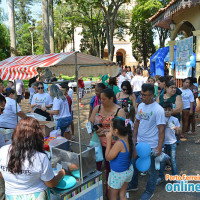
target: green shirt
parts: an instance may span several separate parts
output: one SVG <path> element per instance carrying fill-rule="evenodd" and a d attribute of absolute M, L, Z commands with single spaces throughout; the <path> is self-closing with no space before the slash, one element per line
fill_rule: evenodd
<path fill-rule="evenodd" d="M 115 95 L 119 92 L 120 92 L 119 87 L 114 85 L 115 86 L 108 85 L 108 88 L 111 88 L 113 91 Z"/>
<path fill-rule="evenodd" d="M 102 83 L 107 86 L 108 84 L 108 82 L 106 82 L 109 78 L 108 74 L 104 75 L 101 75 L 100 78 L 102 77 Z"/>

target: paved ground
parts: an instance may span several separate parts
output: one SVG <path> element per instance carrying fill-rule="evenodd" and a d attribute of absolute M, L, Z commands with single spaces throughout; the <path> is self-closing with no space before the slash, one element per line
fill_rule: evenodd
<path fill-rule="evenodd" d="M 192 136 L 188 136 L 186 141 L 182 142 L 181 143 L 177 148 L 177 162 L 178 166 L 179 174 L 183 174 L 192 175 L 200 174 L 200 163 L 199 159 L 200 149 L 200 144 L 194 144 L 194 141 L 198 138 L 200 138 L 200 128 L 197 127 L 196 131 L 196 135 Z M 167 193 L 165 190 L 165 183 L 162 183 L 161 185 L 157 187 L 154 195 L 153 200 L 193 200 L 200 199 L 200 193 Z M 86 94 L 82 102 L 85 106 L 86 107 L 80 108 L 81 130 L 81 142 L 84 143 L 88 144 L 91 137 L 87 134 L 85 126 L 86 121 L 87 123 L 89 107 L 89 102 L 91 98 L 94 94 L 94 90 L 92 93 Z M 145 177 L 140 176 L 139 179 L 139 190 L 136 192 L 131 192 L 130 195 L 129 199 L 133 200 L 138 200 L 145 189 L 145 187 L 147 180 L 148 176 L 143 176 Z M 76 141 L 78 141 L 77 126 L 77 110 L 76 95 L 74 95 L 74 115 L 75 129 L 75 133 Z M 26 99 L 21 105 L 22 109 L 26 112 L 28 112 L 29 108 L 28 104 Z M 196 183 L 200 183 L 200 182 L 196 182 Z"/>

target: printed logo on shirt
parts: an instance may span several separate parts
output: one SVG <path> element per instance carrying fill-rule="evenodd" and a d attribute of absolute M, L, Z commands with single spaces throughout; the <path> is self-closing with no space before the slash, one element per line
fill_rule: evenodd
<path fill-rule="evenodd" d="M 146 113 L 142 112 L 142 108 L 139 112 L 139 118 L 141 119 L 148 120 L 151 118 L 149 117 L 153 115 L 153 114 L 152 110 L 150 113 Z"/>
<path fill-rule="evenodd" d="M 31 175 L 32 174 L 30 170 L 21 170 L 20 174 L 19 172 L 18 174 Z M 3 166 L 0 166 L 0 168 L 2 171 L 9 172 L 10 173 L 7 167 Z"/>
<path fill-rule="evenodd" d="M 38 99 L 36 96 L 35 102 L 38 103 L 42 103 L 46 101 L 46 97 L 43 99 Z"/>

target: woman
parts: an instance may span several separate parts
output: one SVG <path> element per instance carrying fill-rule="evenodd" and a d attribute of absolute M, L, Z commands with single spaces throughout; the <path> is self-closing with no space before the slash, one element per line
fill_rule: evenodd
<path fill-rule="evenodd" d="M 26 117 L 25 113 L 21 110 L 20 105 L 19 107 L 18 103 L 16 108 L 15 93 L 16 92 L 12 89 L 9 89 L 11 90 L 8 90 L 6 96 L 6 103 L 5 108 L 2 115 L 0 115 L 0 127 L 3 128 L 9 128 L 14 129 L 16 126 L 18 121 L 18 117 L 22 118 Z"/>
<path fill-rule="evenodd" d="M 4 146 L 0 149 L 0 155 L 1 153 L 0 162 L 0 176 L 4 178 L 5 182 L 5 189 L 6 199 L 27 199 L 44 200 L 48 200 L 47 186 L 51 188 L 56 186 L 65 174 L 64 170 L 60 171 L 55 177 L 52 169 L 51 164 L 46 155 L 44 149 L 44 138 L 38 121 L 33 118 L 27 117 L 21 120 L 20 120 L 15 129 L 12 138 L 12 144 Z"/>
<path fill-rule="evenodd" d="M 68 102 L 66 97 L 63 93 L 58 87 L 57 85 L 51 85 L 50 90 L 50 94 L 53 100 L 53 106 L 52 110 L 48 110 L 44 107 L 42 107 L 42 110 L 47 112 L 49 114 L 54 115 L 54 119 L 57 123 L 56 129 L 60 128 L 61 130 L 61 135 L 66 137 L 67 138 L 71 137 L 70 136 L 67 132 L 65 133 L 67 127 L 72 123 L 72 119 L 70 111 Z"/>
<path fill-rule="evenodd" d="M 170 81 L 166 83 L 165 89 L 165 93 L 161 94 L 157 99 L 157 101 L 161 106 L 165 105 L 163 104 L 168 101 L 168 102 L 172 103 L 173 107 L 173 110 L 171 115 L 179 119 L 180 122 L 181 117 L 181 113 L 183 108 L 183 104 L 181 96 L 176 94 L 176 87 L 175 82 L 171 81 Z"/>
<path fill-rule="evenodd" d="M 128 79 L 130 83 L 133 77 L 133 74 L 131 70 L 131 67 L 129 66 L 128 65 L 126 75 L 128 78 Z"/>
<path fill-rule="evenodd" d="M 101 125 L 102 123 L 102 127 L 98 126 L 98 128 L 96 131 L 100 139 L 103 150 L 104 158 L 105 156 L 105 152 L 107 143 L 106 134 L 110 131 L 110 127 L 111 121 L 115 116 L 120 116 L 124 118 L 125 118 L 125 114 L 124 110 L 120 108 L 121 107 L 116 104 L 116 99 L 113 91 L 109 88 L 102 90 L 100 97 L 101 95 L 101 102 L 102 104 L 95 107 L 92 113 L 90 120 L 94 125 L 96 120 L 98 120 Z M 106 185 L 107 183 L 108 177 L 110 170 L 110 165 L 108 161 L 105 161 L 106 175 Z M 102 162 L 97 162 L 97 170 L 101 170 L 101 168 Z M 114 144 L 115 141 L 113 139 L 112 143 Z"/>
<path fill-rule="evenodd" d="M 32 108 L 34 112 L 43 116 L 47 118 L 46 120 L 48 121 L 52 121 L 51 120 L 50 114 L 45 111 L 41 110 L 41 107 L 45 107 L 47 109 L 51 108 L 53 103 L 52 104 L 52 99 L 50 95 L 49 94 L 44 92 L 44 86 L 42 82 L 39 82 L 38 85 L 38 93 L 34 94 L 31 102 L 31 110 Z"/>
<path fill-rule="evenodd" d="M 133 105 L 136 111 L 137 109 L 136 102 L 136 98 L 132 91 L 132 89 L 129 81 L 124 81 L 121 86 L 122 90 L 122 91 L 117 94 L 116 97 L 118 102 L 118 105 L 122 106 L 121 107 L 121 108 L 125 108 L 128 107 L 128 104 Z"/>
<path fill-rule="evenodd" d="M 149 76 L 149 74 L 148 70 L 144 70 L 143 73 L 144 84 L 145 82 L 146 84 Z"/>
<path fill-rule="evenodd" d="M 182 96 L 183 105 L 182 118 L 182 133 L 181 138 L 184 138 L 184 134 L 188 131 L 189 119 L 189 117 L 193 115 L 194 100 L 194 96 L 192 92 L 189 88 L 190 84 L 190 80 L 191 79 L 187 78 L 183 80 L 183 85 L 181 89 L 180 87 L 181 92 L 182 92 L 181 96 Z"/>
<path fill-rule="evenodd" d="M 120 93 L 119 87 L 117 85 L 117 81 L 116 77 L 110 77 L 109 79 L 108 88 L 111 88 L 113 91 L 116 96 L 119 91 Z"/>
<path fill-rule="evenodd" d="M 106 86 L 102 83 L 98 83 L 95 88 L 95 93 L 96 95 L 92 97 L 91 101 L 90 102 L 89 118 L 87 119 L 90 119 L 92 112 L 95 106 L 96 107 L 98 104 L 99 106 L 101 102 L 100 101 L 100 95 L 102 90 L 106 88 Z"/>

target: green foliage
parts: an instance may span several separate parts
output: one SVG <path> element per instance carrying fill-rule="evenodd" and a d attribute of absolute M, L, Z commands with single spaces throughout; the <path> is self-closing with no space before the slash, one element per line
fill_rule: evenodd
<path fill-rule="evenodd" d="M 10 46 L 9 35 L 9 31 L 7 27 L 3 24 L 0 24 L 0 60 L 3 60 L 9 57 L 10 53 Z"/>
<path fill-rule="evenodd" d="M 131 39 L 133 44 L 133 56 L 140 62 L 144 62 L 144 66 L 147 66 L 147 62 L 150 57 L 155 51 L 155 47 L 153 43 L 154 33 L 152 30 L 151 24 L 148 19 L 158 11 L 162 6 L 162 5 L 159 0 L 147 0 L 149 1 L 143 0 L 137 0 L 137 4 L 133 9 L 132 14 L 132 18 L 130 30 L 132 37 Z"/>

